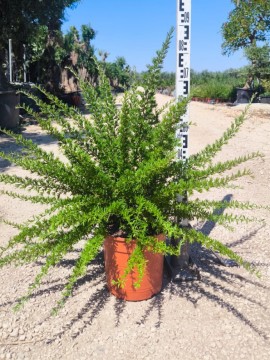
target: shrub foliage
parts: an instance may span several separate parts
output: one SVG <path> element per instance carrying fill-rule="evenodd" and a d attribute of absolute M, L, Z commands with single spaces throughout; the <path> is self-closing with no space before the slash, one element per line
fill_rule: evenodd
<path fill-rule="evenodd" d="M 212 159 L 238 131 L 244 120 L 245 113 L 236 119 L 221 138 L 184 162 L 176 159 L 176 149 L 181 143 L 175 136 L 179 120 L 186 110 L 187 103 L 185 99 L 169 105 L 167 109 L 158 110 L 155 95 L 161 69 L 172 35 L 171 30 L 140 84 L 135 84 L 126 92 L 120 110 L 116 105 L 108 80 L 100 67 L 98 88 L 80 81 L 80 85 L 91 116 L 86 118 L 78 109 L 65 105 L 55 97 L 40 89 L 50 101 L 44 102 L 29 93 L 40 109 L 39 114 L 28 108 L 28 112 L 37 119 L 41 128 L 57 140 L 64 157 L 58 157 L 55 153 L 43 150 L 38 145 L 18 134 L 2 130 L 23 147 L 23 151 L 12 154 L 1 152 L 0 156 L 30 172 L 29 176 L 0 174 L 0 181 L 26 191 L 27 196 L 18 191 L 1 191 L 12 197 L 35 203 L 47 204 L 46 210 L 23 224 L 15 224 L 5 221 L 18 228 L 18 233 L 9 241 L 7 246 L 0 249 L 0 267 L 12 263 L 19 265 L 43 259 L 44 263 L 25 297 L 19 300 L 19 305 L 29 298 L 51 268 L 56 265 L 82 240 L 84 244 L 63 292 L 63 299 L 69 296 L 77 279 L 86 273 L 87 267 L 100 251 L 106 234 L 120 232 L 129 239 L 136 238 L 136 248 L 129 260 L 127 272 L 136 267 L 142 275 L 145 267 L 144 250 L 149 249 L 155 252 L 176 254 L 180 251 L 153 238 L 155 234 L 164 233 L 170 238 L 180 238 L 179 248 L 186 241 L 199 243 L 230 257 L 250 270 L 250 265 L 222 243 L 191 228 L 180 228 L 175 218 L 210 220 L 224 225 L 240 221 L 250 221 L 254 219 L 227 213 L 213 216 L 213 208 L 254 209 L 254 205 L 247 203 L 202 201 L 197 198 L 186 203 L 177 201 L 177 196 L 186 194 L 190 197 L 198 192 L 229 186 L 232 181 L 251 173 L 247 170 L 238 170 L 227 175 L 223 173 L 248 160 L 261 155 L 256 153 L 221 163 L 213 163 Z"/>

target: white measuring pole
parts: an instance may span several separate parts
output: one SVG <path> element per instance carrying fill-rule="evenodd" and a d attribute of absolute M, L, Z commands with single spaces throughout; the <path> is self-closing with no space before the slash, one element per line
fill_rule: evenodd
<path fill-rule="evenodd" d="M 178 102 L 179 97 L 187 97 L 190 92 L 190 62 L 191 20 L 191 0 L 177 0 L 177 7 L 176 52 L 177 56 L 176 79 L 176 98 Z M 177 132 L 176 136 L 181 140 L 181 147 L 178 148 L 178 159 L 186 160 L 188 157 L 188 142 L 189 138 L 188 129 L 189 117 L 189 113 L 188 108 L 186 114 L 179 119 L 181 127 Z"/>
<path fill-rule="evenodd" d="M 27 45 L 23 44 L 23 50 L 24 48 L 23 57 L 23 75 L 24 83 L 26 83 L 27 79 L 26 72 L 27 68 L 26 70 L 26 46 Z"/>
<path fill-rule="evenodd" d="M 177 0 L 177 17 L 176 40 L 176 53 L 177 57 L 176 76 L 176 101 L 180 101 L 184 97 L 188 97 L 190 90 L 190 46 L 191 24 L 191 0 Z M 189 271 L 189 262 L 190 258 L 189 253 L 189 243 L 187 242 L 182 245 L 179 256 L 171 257 L 172 274 L 173 281 L 184 281 L 187 279 L 195 279 L 194 274 Z M 188 108 L 187 111 L 179 120 L 179 128 L 176 133 L 177 138 L 181 140 L 181 144 L 177 149 L 177 159 L 184 161 L 188 159 L 189 132 L 188 134 L 189 113 Z M 189 227 L 189 221 L 186 219 L 177 219 L 178 224 L 183 227 Z M 179 194 L 177 200 L 180 202 L 186 202 L 187 198 L 186 194 Z"/>
<path fill-rule="evenodd" d="M 11 84 L 13 79 L 12 68 L 12 39 L 9 39 L 9 80 Z"/>

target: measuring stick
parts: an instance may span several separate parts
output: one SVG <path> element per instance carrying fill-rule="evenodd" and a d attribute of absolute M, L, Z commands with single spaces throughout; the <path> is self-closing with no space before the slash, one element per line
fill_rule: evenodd
<path fill-rule="evenodd" d="M 176 80 L 176 98 L 178 102 L 179 97 L 187 97 L 190 92 L 190 46 L 191 24 L 191 0 L 177 0 L 177 24 L 176 49 L 177 57 Z M 176 134 L 177 138 L 181 139 L 181 146 L 177 150 L 177 155 L 178 159 L 186 160 L 188 158 L 189 132 L 188 134 L 189 113 L 188 108 L 186 114 L 179 119 L 180 123 L 180 129 L 178 129 Z"/>
<path fill-rule="evenodd" d="M 176 78 L 176 101 L 181 101 L 181 98 L 188 97 L 190 90 L 190 46 L 191 24 L 191 0 L 177 0 L 177 20 L 176 53 L 177 57 Z M 198 274 L 189 268 L 190 259 L 189 252 L 189 243 L 182 244 L 179 256 L 171 256 L 170 268 L 172 275 L 173 282 L 192 280 L 198 279 Z M 177 129 L 176 136 L 181 142 L 177 149 L 177 158 L 181 161 L 185 162 L 188 158 L 189 132 L 188 126 L 189 122 L 189 112 L 187 108 L 187 112 L 179 119 L 179 129 Z M 189 223 L 187 219 L 177 219 L 178 225 L 184 227 L 190 227 Z M 187 195 L 178 195 L 178 202 L 187 202 Z"/>

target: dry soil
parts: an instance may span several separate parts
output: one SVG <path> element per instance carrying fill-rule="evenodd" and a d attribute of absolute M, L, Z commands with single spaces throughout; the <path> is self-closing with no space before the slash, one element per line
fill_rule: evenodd
<path fill-rule="evenodd" d="M 165 273 L 162 292 L 150 300 L 136 303 L 120 301 L 109 294 L 106 287 L 102 258 L 98 259 L 90 266 L 87 274 L 76 286 L 73 297 L 69 299 L 63 310 L 56 317 L 49 314 L 59 297 L 76 256 L 76 251 L 70 255 L 47 276 L 44 283 L 20 312 L 15 313 L 11 310 L 18 298 L 24 294 L 43 262 L 18 267 L 8 266 L 0 270 L 1 289 L 0 294 L 0 359 L 26 359 L 33 360 L 54 359 L 77 360 L 90 359 L 137 360 L 144 359 L 179 359 L 183 360 L 222 359 L 270 360 L 270 216 L 267 210 L 252 211 L 252 216 L 259 216 L 265 219 L 265 223 L 238 224 L 232 232 L 211 223 L 193 223 L 195 227 L 207 234 L 222 241 L 235 251 L 258 267 L 262 275 L 260 279 L 238 267 L 224 267 L 217 262 L 214 254 L 200 247 L 192 247 L 192 259 L 200 270 L 201 280 L 187 283 L 170 283 Z M 203 194 L 197 195 L 211 199 L 231 199 L 256 202 L 261 205 L 270 205 L 270 105 L 252 104 L 248 118 L 237 136 L 227 144 L 216 160 L 224 160 L 259 150 L 265 155 L 263 159 L 252 160 L 248 164 L 255 176 L 243 178 L 236 182 L 237 188 L 213 191 L 207 195 Z M 235 116 L 243 110 L 243 105 L 232 107 L 191 102 L 190 107 L 191 121 L 197 124 L 190 129 L 190 153 L 196 152 L 220 136 Z M 0 195 L 0 217 L 21 223 L 42 210 L 42 206 L 29 204 Z M 39 128 L 37 124 L 25 123 L 21 133 L 49 150 L 57 151 L 57 144 Z M 0 224 L 0 246 L 5 244 L 16 231 L 8 225 Z M 9 174 L 23 174 L 22 170 L 0 159 L 0 171 Z M 0 149 L 5 151 L 18 150 L 10 139 L 2 134 L 0 138 Z M 165 95 L 157 95 L 160 105 L 170 99 Z"/>

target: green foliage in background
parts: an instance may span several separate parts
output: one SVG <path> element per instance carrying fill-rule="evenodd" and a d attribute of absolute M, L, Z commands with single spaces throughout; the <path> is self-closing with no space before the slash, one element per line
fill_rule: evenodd
<path fill-rule="evenodd" d="M 50 102 L 45 103 L 30 94 L 41 110 L 40 114 L 28 109 L 29 113 L 37 119 L 42 129 L 56 139 L 64 158 L 52 152 L 44 150 L 30 140 L 9 131 L 4 131 L 23 147 L 23 151 L 12 154 L 1 152 L 0 156 L 29 171 L 29 175 L 20 176 L 2 173 L 0 181 L 14 186 L 14 191 L 1 191 L 11 197 L 34 203 L 46 204 L 47 208 L 43 213 L 34 216 L 23 224 L 14 224 L 5 219 L 4 221 L 18 228 L 18 234 L 11 238 L 7 246 L 0 248 L 0 267 L 11 263 L 19 265 L 40 260 L 44 263 L 25 297 L 19 300 L 19 306 L 25 302 L 40 284 L 51 268 L 59 264 L 78 242 L 82 241 L 83 246 L 63 292 L 63 297 L 58 306 L 70 295 L 77 280 L 85 274 L 92 261 L 101 250 L 104 238 L 110 232 L 119 231 L 127 237 L 127 241 L 136 238 L 136 248 L 129 258 L 128 271 L 136 267 L 141 275 L 145 268 L 144 250 L 149 249 L 154 252 L 176 254 L 183 243 L 197 242 L 235 260 L 250 271 L 252 267 L 238 255 L 220 242 L 192 228 L 180 228 L 176 219 L 207 220 L 226 226 L 243 222 L 258 221 L 252 217 L 230 213 L 230 209 L 254 210 L 256 206 L 249 203 L 199 200 L 195 194 L 215 188 L 225 188 L 241 177 L 250 175 L 250 170 L 233 170 L 236 166 L 262 155 L 254 153 L 223 162 L 213 162 L 213 158 L 232 137 L 236 135 L 244 121 L 245 112 L 235 120 L 222 137 L 186 161 L 176 160 L 176 148 L 181 144 L 174 134 L 180 126 L 179 120 L 186 110 L 187 99 L 167 106 L 167 111 L 157 109 L 155 94 L 159 82 L 161 69 L 172 35 L 172 29 L 140 82 L 133 85 L 129 91 L 125 92 L 121 109 L 116 106 L 109 82 L 104 73 L 103 66 L 99 67 L 99 88 L 83 82 L 80 83 L 90 114 L 90 118 L 85 117 L 78 109 L 66 106 L 51 94 L 46 94 Z M 163 233 L 170 238 L 180 239 L 179 249 L 158 241 L 153 235 Z M 186 203 L 177 201 L 178 195 L 187 195 L 190 200 Z M 225 208 L 227 212 L 218 214 L 212 210 Z M 16 189 L 25 189 L 24 194 Z M 120 284 L 125 279 L 118 279 Z"/>
<path fill-rule="evenodd" d="M 241 0 L 238 5 L 229 13 L 228 19 L 229 20 L 222 25 L 222 34 L 224 41 L 222 45 L 223 52 L 228 55 L 240 49 L 243 49 L 255 44 L 260 41 L 261 42 L 267 41 L 270 31 L 270 2 L 266 0 Z M 236 4 L 236 0 L 232 1 Z"/>
<path fill-rule="evenodd" d="M 270 37 L 270 2 L 266 0 L 240 0 L 242 1 L 231 0 L 237 5 L 229 14 L 227 22 L 224 23 L 221 30 L 223 39 L 222 48 L 224 54 L 229 55 L 238 50 L 243 49 L 247 58 L 250 62 L 250 66 L 246 67 L 246 81 L 242 85 L 242 87 L 245 83 L 245 88 L 250 88 L 255 89 L 256 85 L 260 85 L 262 79 L 269 78 L 269 47 L 267 42 Z M 264 66 L 266 61 L 268 61 L 268 65 Z M 255 80 L 257 80 L 257 84 L 255 84 Z"/>
<path fill-rule="evenodd" d="M 202 85 L 193 86 L 191 90 L 191 95 L 194 97 L 205 98 L 218 99 L 226 101 L 226 100 L 230 100 L 233 98 L 235 90 L 233 86 L 228 84 L 221 84 L 217 81 L 212 80 Z"/>
<path fill-rule="evenodd" d="M 45 49 L 48 44 L 48 40 L 58 36 L 55 34 L 60 31 L 64 18 L 66 8 L 73 8 L 80 0 L 53 0 L 55 1 L 45 0 L 40 1 L 34 0 L 23 0 L 17 1 L 1 0 L 0 13 L 0 72 L 5 59 L 5 50 L 8 50 L 8 45 L 9 39 L 12 39 L 12 48 L 14 55 L 15 64 L 18 69 L 22 67 L 24 50 L 24 46 L 26 44 L 28 60 L 32 57 L 42 53 L 40 46 L 42 42 Z M 46 40 L 42 37 L 42 33 L 46 29 L 47 33 Z M 42 38 L 46 41 L 43 42 Z"/>
<path fill-rule="evenodd" d="M 79 69 L 84 69 L 88 72 L 86 78 L 95 82 L 98 75 L 97 66 L 96 67 L 95 49 L 92 43 L 96 36 L 96 31 L 89 25 L 81 25 L 80 33 L 77 28 L 73 26 L 71 26 L 68 32 L 64 35 L 62 35 L 63 39 L 62 44 L 63 51 L 62 64 L 63 68 L 66 64 L 70 65 L 70 58 L 76 54 L 77 58 L 76 60 L 76 64 L 73 64 L 73 67 L 78 73 Z"/>
<path fill-rule="evenodd" d="M 253 80 L 253 87 L 257 85 L 262 87 L 260 92 L 267 91 L 267 83 L 270 79 L 270 46 L 267 44 L 260 46 L 254 44 L 245 49 L 245 55 L 251 64 L 245 68 L 248 77 Z"/>
<path fill-rule="evenodd" d="M 106 77 L 110 80 L 110 83 L 112 87 L 119 88 L 119 87 L 126 88 L 130 86 L 132 77 L 130 68 L 126 61 L 124 57 L 117 57 L 115 61 L 116 62 L 109 62 L 103 61 L 103 65 Z"/>
<path fill-rule="evenodd" d="M 236 96 L 236 87 L 242 87 L 243 83 L 245 80 L 245 74 L 243 74 L 241 69 L 238 70 L 234 69 L 230 69 L 223 72 L 211 72 L 207 70 L 200 72 L 191 71 L 191 94 L 193 97 L 208 98 L 215 99 L 219 99 L 227 101 L 233 101 Z"/>

